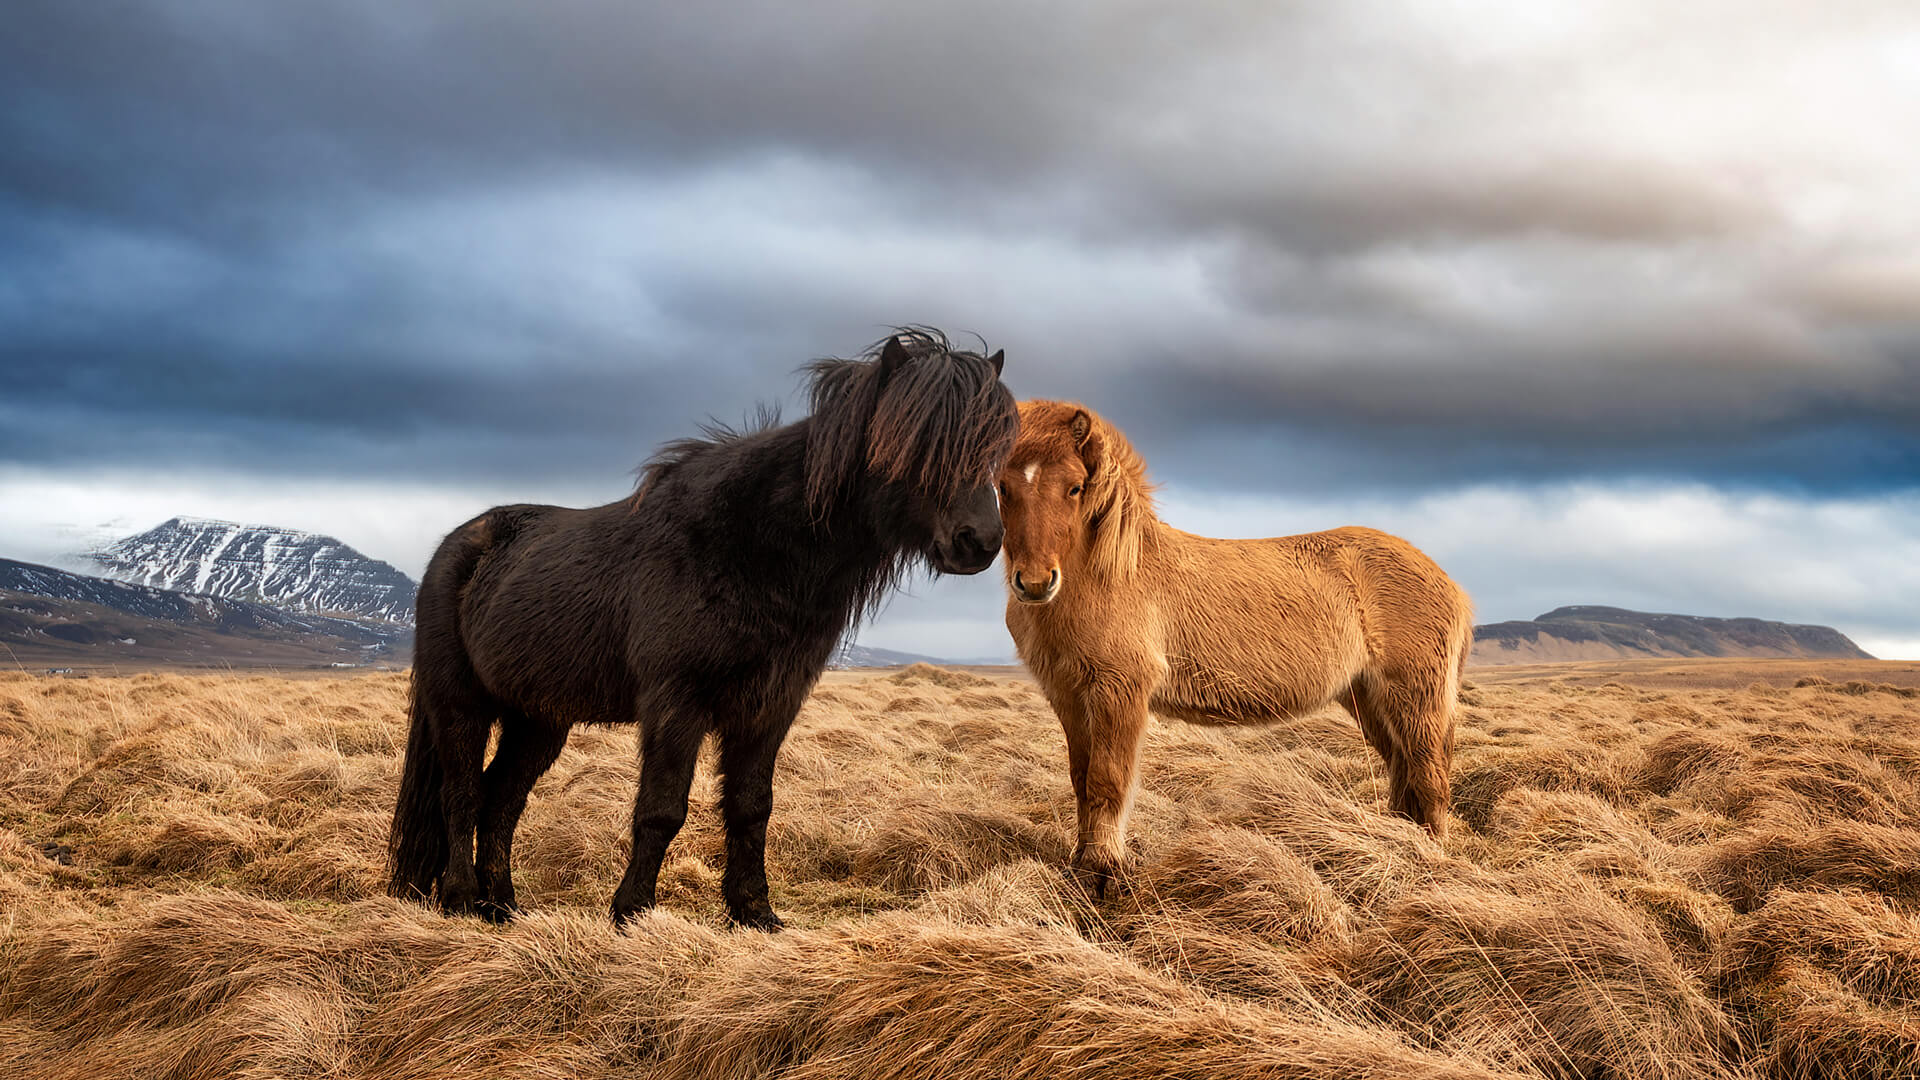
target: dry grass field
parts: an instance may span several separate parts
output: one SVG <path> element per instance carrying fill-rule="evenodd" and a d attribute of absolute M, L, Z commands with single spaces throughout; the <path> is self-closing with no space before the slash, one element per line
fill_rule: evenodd
<path fill-rule="evenodd" d="M 1156 722 L 1146 749 L 1135 867 L 1123 891 L 1094 906 L 1062 874 L 1073 812 L 1060 733 L 1035 688 L 1019 677 L 931 669 L 829 675 L 783 751 L 768 853 L 775 903 L 792 928 L 774 937 L 725 930 L 718 891 L 722 847 L 710 765 L 695 783 L 694 811 L 662 874 L 662 909 L 621 936 L 603 914 L 622 867 L 635 770 L 632 729 L 582 730 L 536 791 L 515 848 L 520 896 L 536 913 L 506 928 L 453 920 L 380 896 L 385 826 L 399 767 L 405 675 L 315 679 L 150 674 L 88 681 L 0 674 L 0 1075 L 12 1078 L 203 1077 L 1221 1077 L 1920 1077 L 1920 693 L 1915 666 L 1780 662 L 1471 672 L 1455 769 L 1457 826 L 1444 848 L 1382 810 L 1385 776 L 1344 714 L 1327 710 L 1280 729 L 1219 731 Z"/>

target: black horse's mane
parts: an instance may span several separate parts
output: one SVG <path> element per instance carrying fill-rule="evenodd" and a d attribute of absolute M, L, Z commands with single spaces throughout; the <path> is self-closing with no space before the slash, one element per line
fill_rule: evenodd
<path fill-rule="evenodd" d="M 641 477 L 629 502 L 636 508 L 651 487 L 666 475 L 703 452 L 725 444 L 736 442 L 779 426 L 781 422 L 780 410 L 777 404 L 761 403 L 745 422 L 737 426 L 712 418 L 699 425 L 702 434 L 671 440 L 661 445 L 650 458 L 634 471 Z"/>
<path fill-rule="evenodd" d="M 982 352 L 954 349 L 944 332 L 926 326 L 906 326 L 879 340 L 854 359 L 824 358 L 808 364 L 810 411 L 805 475 L 807 504 L 817 519 L 869 471 L 943 501 L 991 476 L 1010 451 L 1019 423 L 1015 402 Z M 702 426 L 703 435 L 667 442 L 643 468 L 635 504 L 668 473 L 708 450 L 755 435 L 780 425 L 779 409 L 764 405 L 750 422 L 737 428 L 714 421 Z M 883 380 L 880 357 L 890 341 L 898 340 L 910 360 Z"/>
<path fill-rule="evenodd" d="M 870 347 L 859 360 L 823 359 L 809 365 L 813 422 L 808 444 L 807 497 L 817 512 L 867 470 L 943 501 L 993 475 L 1010 450 L 1017 430 L 1017 409 L 983 353 L 953 349 L 945 334 L 925 326 L 904 327 Z M 911 360 L 881 383 L 881 365 L 875 362 L 892 339 L 898 339 Z"/>

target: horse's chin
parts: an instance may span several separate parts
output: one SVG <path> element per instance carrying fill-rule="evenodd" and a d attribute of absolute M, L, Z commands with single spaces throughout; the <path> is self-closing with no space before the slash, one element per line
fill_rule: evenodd
<path fill-rule="evenodd" d="M 928 562 L 932 569 L 943 575 L 962 576 L 977 575 L 990 567 L 998 556 L 997 550 L 983 560 L 968 562 L 957 560 L 945 551 L 937 547 L 927 555 Z"/>

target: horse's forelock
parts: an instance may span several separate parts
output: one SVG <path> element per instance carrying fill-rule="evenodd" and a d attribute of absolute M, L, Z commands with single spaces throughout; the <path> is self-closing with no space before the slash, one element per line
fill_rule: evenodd
<path fill-rule="evenodd" d="M 990 482 L 1011 450 L 1018 427 L 1016 404 L 986 359 L 972 352 L 930 352 L 897 372 L 887 384 L 869 430 L 868 463 L 877 474 L 908 485 L 937 498 L 952 497 L 967 488 Z"/>
<path fill-rule="evenodd" d="M 1063 461 L 1080 456 L 1080 449 L 1070 429 L 1071 417 L 1081 408 L 1073 403 L 1039 400 L 1029 400 L 1019 405 L 1020 427 L 1016 444 L 1010 462 L 1017 465 Z"/>
<path fill-rule="evenodd" d="M 866 469 L 937 498 L 951 498 L 969 486 L 989 482 L 1011 449 L 1018 426 L 1016 405 L 989 361 L 977 353 L 951 349 L 943 333 L 916 326 L 896 333 L 911 359 L 882 382 L 877 358 L 889 339 L 882 339 L 859 360 L 824 360 L 812 365 L 814 428 L 809 448 L 808 495 L 814 506 L 822 507 Z"/>

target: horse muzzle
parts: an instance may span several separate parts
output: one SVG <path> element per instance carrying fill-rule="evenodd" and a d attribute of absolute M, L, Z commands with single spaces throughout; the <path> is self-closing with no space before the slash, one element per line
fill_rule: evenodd
<path fill-rule="evenodd" d="M 1015 599 L 1022 603 L 1036 605 L 1048 603 L 1057 595 L 1061 579 L 1060 570 L 1056 567 L 1051 569 L 1048 578 L 1043 582 L 1031 582 L 1026 580 L 1021 572 L 1016 570 L 1012 577 L 1012 589 Z"/>
<path fill-rule="evenodd" d="M 943 574 L 960 575 L 973 575 L 985 570 L 993 563 L 1000 550 L 1002 538 L 1000 530 L 996 529 L 984 537 L 972 527 L 963 527 L 945 544 L 936 544 L 929 560 L 934 569 Z"/>

